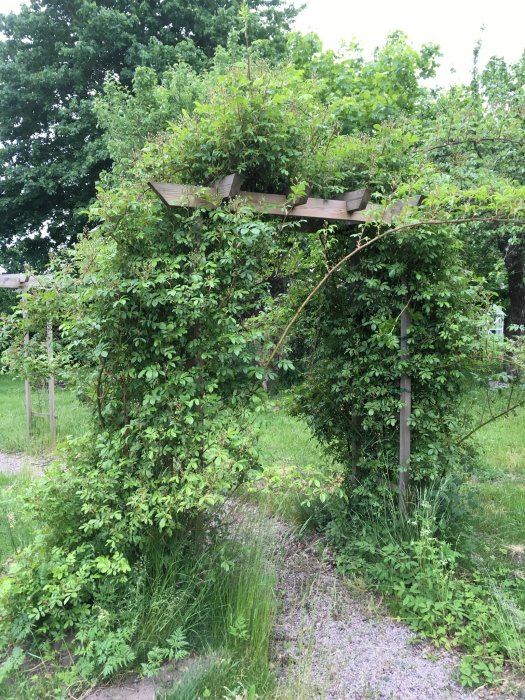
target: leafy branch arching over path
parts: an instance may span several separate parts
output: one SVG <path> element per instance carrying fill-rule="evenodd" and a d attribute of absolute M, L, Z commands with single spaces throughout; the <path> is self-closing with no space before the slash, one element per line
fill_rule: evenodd
<path fill-rule="evenodd" d="M 337 262 L 314 287 L 299 307 L 287 325 L 277 341 L 265 364 L 270 365 L 280 350 L 289 333 L 308 304 L 329 279 L 336 272 L 348 261 L 363 250 L 385 237 L 407 230 L 427 226 L 438 226 L 460 224 L 474 222 L 525 225 L 525 220 L 496 217 L 463 217 L 457 218 L 422 221 L 407 223 L 382 232 L 360 244 L 353 250 Z"/>

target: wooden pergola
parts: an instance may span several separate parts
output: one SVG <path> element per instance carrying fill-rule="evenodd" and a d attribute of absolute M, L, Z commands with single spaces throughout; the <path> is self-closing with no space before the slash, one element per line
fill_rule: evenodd
<path fill-rule="evenodd" d="M 422 199 L 420 195 L 399 201 L 388 207 L 369 203 L 371 190 L 367 188 L 343 193 L 335 199 L 324 199 L 305 196 L 296 199 L 290 194 L 280 194 L 258 193 L 241 190 L 242 176 L 237 173 L 233 173 L 213 183 L 211 187 L 207 187 L 150 181 L 149 185 L 167 207 L 181 207 L 214 209 L 229 201 L 237 202 L 241 206 L 245 205 L 264 215 L 273 215 L 286 218 L 291 217 L 309 220 L 335 221 L 358 225 L 369 223 L 392 224 L 393 218 L 408 208 L 418 206 Z M 411 451 L 411 377 L 403 374 L 400 378 L 400 404 L 399 462 L 400 466 L 399 487 L 400 508 L 404 506 L 405 495 L 409 479 L 409 470 Z M 407 334 L 412 321 L 406 307 L 400 312 L 400 348 L 403 359 L 408 357 Z"/>
<path fill-rule="evenodd" d="M 149 185 L 167 207 L 209 208 L 216 208 L 226 201 L 234 199 L 262 214 L 308 219 L 345 222 L 356 225 L 378 221 L 387 225 L 391 224 L 394 217 L 407 208 L 418 206 L 421 200 L 421 195 L 399 201 L 388 207 L 369 203 L 371 190 L 367 188 L 343 193 L 335 199 L 323 199 L 306 196 L 294 199 L 293 195 L 258 193 L 241 190 L 242 178 L 237 174 L 232 174 L 216 182 L 210 187 L 202 187 L 194 185 L 185 185 L 150 181 Z"/>
<path fill-rule="evenodd" d="M 149 182 L 150 186 L 167 207 L 181 207 L 214 209 L 231 200 L 247 206 L 264 215 L 298 218 L 308 220 L 335 221 L 356 225 L 370 223 L 391 224 L 395 216 L 410 207 L 417 207 L 421 200 L 421 195 L 401 200 L 388 207 L 368 203 L 372 191 L 367 188 L 343 193 L 335 199 L 323 199 L 306 196 L 294 198 L 292 194 L 278 194 L 258 193 L 241 190 L 242 177 L 235 172 L 213 183 L 211 187 L 154 182 Z M 407 487 L 411 448 L 410 416 L 411 412 L 411 378 L 404 374 L 400 379 L 400 418 L 399 459 L 400 467 L 399 488 L 401 502 Z M 56 444 L 55 381 L 52 375 L 48 379 L 49 413 L 36 413 L 32 407 L 31 383 L 25 380 L 25 401 L 27 428 L 30 433 L 34 416 L 48 417 L 52 445 Z M 19 273 L 15 274 L 0 274 L 0 289 L 15 289 L 22 293 L 33 287 L 45 288 L 51 279 L 50 276 L 38 276 Z M 411 320 L 406 308 L 401 311 L 401 354 L 406 358 L 408 353 L 407 335 Z M 53 335 L 52 324 L 48 322 L 46 342 L 49 362 L 53 356 Z M 27 345 L 30 339 L 29 332 L 25 336 L 24 340 Z"/>

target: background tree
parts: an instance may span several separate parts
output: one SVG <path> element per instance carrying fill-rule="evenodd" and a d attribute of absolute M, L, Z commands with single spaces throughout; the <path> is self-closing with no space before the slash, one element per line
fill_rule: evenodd
<path fill-rule="evenodd" d="M 20 268 L 23 262 L 44 265 L 49 250 L 68 242 L 81 230 L 86 221 L 83 211 L 94 195 L 96 181 L 101 171 L 111 164 L 92 110 L 93 99 L 108 73 L 125 85 L 130 85 L 136 66 L 147 65 L 160 74 L 170 65 L 183 60 L 198 70 L 207 65 L 217 47 L 235 39 L 243 28 L 239 13 L 241 0 L 208 0 L 196 4 L 187 0 L 111 1 L 65 0 L 34 1 L 18 13 L 0 17 L 0 101 L 0 260 L 5 267 Z M 286 31 L 298 11 L 279 0 L 247 1 L 256 10 L 248 15 L 250 41 L 268 42 L 274 55 L 284 50 Z"/>
<path fill-rule="evenodd" d="M 430 90 L 422 85 L 421 81 L 434 76 L 440 56 L 439 46 L 425 43 L 418 51 L 411 45 L 403 32 L 397 31 L 388 36 L 384 44 L 376 47 L 372 59 L 366 60 L 358 43 L 350 43 L 338 51 L 321 52 L 316 35 L 309 34 L 305 36 L 294 35 L 289 39 L 290 55 L 295 65 L 320 82 L 322 89 L 321 93 L 324 100 L 333 105 L 343 133 L 351 133 L 357 131 L 371 133 L 376 125 L 409 114 L 419 113 L 427 105 L 432 94 Z"/>
<path fill-rule="evenodd" d="M 439 97 L 429 110 L 428 119 L 420 122 L 424 137 L 423 147 L 437 166 L 460 187 L 486 187 L 487 191 L 506 186 L 525 184 L 525 53 L 515 65 L 507 65 L 503 59 L 492 58 L 480 74 L 475 63 L 472 85 L 453 88 Z M 467 226 L 460 231 L 465 245 L 465 257 L 469 266 L 485 280 L 486 287 L 494 293 L 507 312 L 506 326 L 525 325 L 525 232 L 522 227 L 480 224 Z"/>

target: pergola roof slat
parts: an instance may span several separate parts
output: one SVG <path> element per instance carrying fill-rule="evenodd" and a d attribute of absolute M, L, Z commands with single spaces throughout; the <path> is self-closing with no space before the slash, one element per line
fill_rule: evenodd
<path fill-rule="evenodd" d="M 262 214 L 309 219 L 318 219 L 330 221 L 340 221 L 358 224 L 379 219 L 382 223 L 391 223 L 392 217 L 408 206 L 417 206 L 421 199 L 419 196 L 397 202 L 388 208 L 375 204 L 367 204 L 371 192 L 367 189 L 346 193 L 339 199 L 325 199 L 308 197 L 305 202 L 291 206 L 289 198 L 285 195 L 279 194 L 260 193 L 237 190 L 239 180 L 235 181 L 236 188 L 229 188 L 231 175 L 219 182 L 221 183 L 228 181 L 228 186 L 204 187 L 149 181 L 150 186 L 167 207 L 185 207 L 196 208 L 200 207 L 213 209 L 219 206 L 225 197 L 225 191 L 229 191 L 232 196 L 238 196 L 240 202 L 244 201 L 254 209 Z"/>

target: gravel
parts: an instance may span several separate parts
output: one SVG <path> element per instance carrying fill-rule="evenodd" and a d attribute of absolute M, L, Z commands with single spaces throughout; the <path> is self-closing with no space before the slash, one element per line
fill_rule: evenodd
<path fill-rule="evenodd" d="M 502 698 L 511 696 L 494 690 L 480 689 L 474 692 L 462 688 L 456 681 L 459 657 L 425 644 L 414 644 L 414 634 L 405 626 L 389 618 L 379 600 L 370 594 L 356 589 L 352 590 L 313 549 L 311 544 L 291 540 L 280 575 L 279 593 L 282 603 L 275 630 L 274 659 L 279 672 L 281 686 L 302 700 L 356 700 L 360 699 L 419 700 L 437 700 L 473 698 Z"/>
<path fill-rule="evenodd" d="M 35 473 L 41 472 L 44 466 L 50 460 L 32 458 L 22 454 L 12 454 L 0 453 L 0 474 L 15 475 L 25 471 L 29 471 Z"/>

